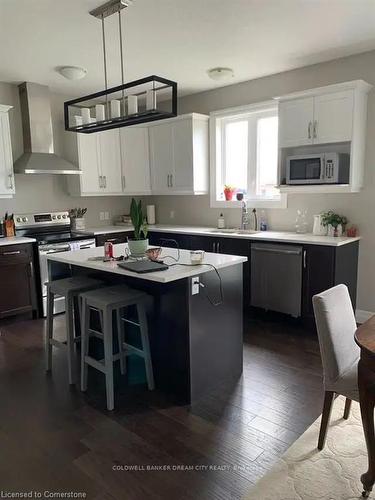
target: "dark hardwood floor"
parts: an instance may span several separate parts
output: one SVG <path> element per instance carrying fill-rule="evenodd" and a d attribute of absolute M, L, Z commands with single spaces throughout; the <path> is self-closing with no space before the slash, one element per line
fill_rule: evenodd
<path fill-rule="evenodd" d="M 192 408 L 174 406 L 155 391 L 151 393 L 143 387 L 121 385 L 116 392 L 116 410 L 110 413 L 105 410 L 104 388 L 101 377 L 90 374 L 88 394 L 82 395 L 78 388 L 68 386 L 66 360 L 62 350 L 54 350 L 52 376 L 45 375 L 43 344 L 44 320 L 0 323 L 0 491 L 43 491 L 85 492 L 88 500 L 158 499 L 223 500 L 242 498 L 258 478 L 262 476 L 298 437 L 320 415 L 323 395 L 320 356 L 315 334 L 293 322 L 265 318 L 246 320 L 243 378 L 231 387 L 223 387 Z M 56 323 L 62 336 L 65 317 L 59 316 Z"/>

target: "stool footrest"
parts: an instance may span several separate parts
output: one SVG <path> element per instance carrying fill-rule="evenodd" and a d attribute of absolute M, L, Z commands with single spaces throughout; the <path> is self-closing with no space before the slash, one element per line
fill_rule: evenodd
<path fill-rule="evenodd" d="M 123 345 L 125 348 L 127 352 L 125 353 L 127 356 L 130 355 L 137 355 L 143 358 L 145 358 L 145 354 L 144 351 L 130 344 L 124 343 Z"/>
<path fill-rule="evenodd" d="M 67 342 L 65 341 L 59 341 L 55 339 L 51 338 L 52 339 L 49 339 L 50 344 L 55 347 L 62 348 L 60 347 L 66 348 L 67 346 Z"/>
<path fill-rule="evenodd" d="M 104 361 L 105 361 L 104 358 L 100 360 L 95 359 L 90 356 L 85 356 L 85 363 L 103 372 L 104 373 L 106 373 L 106 369 Z M 112 357 L 112 362 L 116 361 L 120 359 L 120 354 L 118 353 L 119 354 L 114 354 Z"/>
<path fill-rule="evenodd" d="M 126 318 L 121 318 L 122 321 L 127 323 L 131 324 L 140 328 L 140 324 L 131 320 L 130 320 Z"/>
<path fill-rule="evenodd" d="M 89 334 L 99 338 L 102 339 L 104 338 L 103 333 L 96 330 L 94 330 L 90 328 L 91 329 L 88 329 Z"/>

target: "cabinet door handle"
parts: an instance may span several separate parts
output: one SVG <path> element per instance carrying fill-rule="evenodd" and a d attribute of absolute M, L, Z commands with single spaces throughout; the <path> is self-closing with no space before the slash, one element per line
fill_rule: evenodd
<path fill-rule="evenodd" d="M 21 251 L 8 251 L 10 252 L 5 252 L 1 255 L 6 256 L 17 255 L 21 253 Z"/>
<path fill-rule="evenodd" d="M 212 252 L 215 253 L 215 241 L 212 245 Z"/>
<path fill-rule="evenodd" d="M 13 174 L 9 174 L 9 189 L 13 189 L 14 188 L 13 181 Z"/>
<path fill-rule="evenodd" d="M 126 180 L 124 175 L 122 175 L 122 189 L 125 190 L 126 186 Z"/>
<path fill-rule="evenodd" d="M 313 138 L 317 138 L 317 120 L 314 120 L 313 131 Z"/>
<path fill-rule="evenodd" d="M 106 176 L 103 177 L 104 181 L 104 188 L 108 187 L 107 186 Z"/>
<path fill-rule="evenodd" d="M 173 187 L 173 174 L 170 174 L 170 187 Z"/>
<path fill-rule="evenodd" d="M 102 176 L 99 176 L 99 188 L 102 188 L 103 186 L 102 180 Z"/>
<path fill-rule="evenodd" d="M 312 124 L 311 120 L 308 124 L 308 139 L 309 139 L 313 138 L 311 136 L 311 130 Z"/>
<path fill-rule="evenodd" d="M 303 252 L 303 267 L 306 268 L 306 264 L 307 252 L 305 249 Z"/>
<path fill-rule="evenodd" d="M 220 253 L 220 242 L 217 242 L 217 253 Z"/>
<path fill-rule="evenodd" d="M 170 187 L 169 182 L 169 173 L 167 176 L 167 187 Z"/>

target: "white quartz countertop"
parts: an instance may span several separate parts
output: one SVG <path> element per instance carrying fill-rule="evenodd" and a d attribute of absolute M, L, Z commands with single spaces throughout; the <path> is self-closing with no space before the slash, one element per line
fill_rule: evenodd
<path fill-rule="evenodd" d="M 135 277 L 144 280 L 162 283 L 167 283 L 186 278 L 203 274 L 212 270 L 214 265 L 218 270 L 235 265 L 243 263 L 247 261 L 246 257 L 228 255 L 211 253 L 205 253 L 203 264 L 191 266 L 186 266 L 186 264 L 191 264 L 190 257 L 190 250 L 179 250 L 179 260 L 176 266 L 174 261 L 178 256 L 178 250 L 171 248 L 163 248 L 161 258 L 165 264 L 172 266 L 167 270 L 143 274 L 139 274 L 120 268 L 117 261 L 112 261 L 108 262 L 88 260 L 90 257 L 103 256 L 103 247 L 97 247 L 88 249 L 52 254 L 47 256 L 48 260 L 74 265 L 98 271 L 102 271 L 112 273 L 119 275 Z M 127 244 L 118 244 L 114 246 L 114 256 L 124 255 Z"/>
<path fill-rule="evenodd" d="M 241 234 L 230 232 L 221 232 L 217 229 L 208 227 L 165 225 L 158 224 L 149 226 L 149 230 L 153 232 L 165 232 L 197 235 L 217 237 L 223 237 L 241 239 L 247 239 L 255 241 L 262 241 L 304 244 L 312 244 L 328 246 L 340 246 L 360 240 L 360 237 L 339 237 L 317 236 L 310 233 L 302 234 L 298 234 L 294 232 L 274 231 L 265 231 L 247 234 Z M 96 228 L 87 228 L 85 232 L 98 235 L 115 232 L 123 232 L 132 231 L 132 227 L 128 225 L 120 225 L 116 226 L 107 226 Z"/>
<path fill-rule="evenodd" d="M 0 246 L 2 246 L 20 244 L 33 243 L 37 241 L 33 238 L 23 237 L 14 236 L 16 237 L 8 237 L 0 238 Z"/>

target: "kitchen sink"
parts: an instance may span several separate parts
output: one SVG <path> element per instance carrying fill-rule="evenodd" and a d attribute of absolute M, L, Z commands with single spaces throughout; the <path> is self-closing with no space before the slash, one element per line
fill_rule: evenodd
<path fill-rule="evenodd" d="M 226 229 L 215 229 L 208 231 L 212 233 L 231 234 L 255 234 L 259 232 L 254 230 L 248 229 L 228 228 Z"/>

